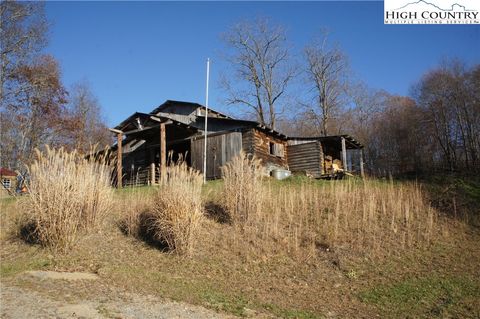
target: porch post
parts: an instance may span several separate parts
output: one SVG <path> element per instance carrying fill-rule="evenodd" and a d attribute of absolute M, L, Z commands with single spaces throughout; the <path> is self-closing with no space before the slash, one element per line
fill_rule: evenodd
<path fill-rule="evenodd" d="M 341 137 L 342 156 L 342 162 L 344 171 L 346 172 L 348 167 L 347 166 L 347 162 L 346 145 L 345 138 L 343 137 Z"/>
<path fill-rule="evenodd" d="M 360 173 L 362 178 L 364 178 L 364 169 L 363 154 L 363 149 L 360 149 Z"/>
<path fill-rule="evenodd" d="M 160 123 L 160 178 L 162 182 L 162 185 L 165 180 L 166 170 L 166 140 L 165 123 Z"/>
<path fill-rule="evenodd" d="M 120 133 L 117 133 L 117 188 L 122 188 L 122 180 L 123 176 L 122 167 L 122 146 L 123 136 L 122 132 L 118 132 Z"/>

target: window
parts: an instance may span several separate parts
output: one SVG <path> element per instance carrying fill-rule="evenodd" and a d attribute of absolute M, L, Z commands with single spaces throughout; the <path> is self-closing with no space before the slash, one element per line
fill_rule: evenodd
<path fill-rule="evenodd" d="M 269 142 L 269 151 L 270 155 L 274 155 L 274 147 L 275 143 L 271 142 Z"/>
<path fill-rule="evenodd" d="M 272 155 L 279 157 L 284 157 L 284 145 L 282 144 L 271 142 L 269 142 L 269 153 Z"/>
<path fill-rule="evenodd" d="M 3 178 L 2 181 L 2 183 L 4 187 L 9 189 L 10 187 L 11 189 L 11 180 L 6 178 Z"/>

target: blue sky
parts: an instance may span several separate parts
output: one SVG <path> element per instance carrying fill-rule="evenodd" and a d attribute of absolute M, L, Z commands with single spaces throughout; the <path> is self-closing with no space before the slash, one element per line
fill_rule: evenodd
<path fill-rule="evenodd" d="M 328 28 L 331 32 L 330 40 L 338 42 L 350 60 L 351 67 L 356 76 L 372 88 L 384 89 L 395 94 L 407 95 L 412 84 L 420 78 L 423 73 L 436 66 L 443 58 L 458 57 L 470 64 L 480 63 L 480 25 L 383 25 L 383 1 L 332 1 L 328 2 L 47 2 L 46 7 L 47 16 L 51 22 L 50 41 L 45 51 L 53 55 L 61 62 L 64 83 L 68 87 L 78 81 L 85 80 L 89 81 L 101 104 L 109 124 L 113 126 L 135 111 L 148 112 L 168 99 L 205 103 L 205 79 L 206 57 L 212 58 L 211 76 L 210 105 L 220 110 L 231 111 L 223 106 L 224 93 L 219 87 L 219 76 L 227 67 L 221 58 L 224 47 L 219 36 L 234 23 L 240 20 L 260 16 L 270 17 L 271 21 L 284 26 L 294 53 L 299 55 L 303 47 L 320 28 Z"/>

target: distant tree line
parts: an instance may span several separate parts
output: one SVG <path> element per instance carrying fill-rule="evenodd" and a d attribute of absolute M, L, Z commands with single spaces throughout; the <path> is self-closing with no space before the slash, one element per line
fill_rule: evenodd
<path fill-rule="evenodd" d="M 480 65 L 468 66 L 461 61 L 453 59 L 446 61 L 433 70 L 426 73 L 412 88 L 411 96 L 397 96 L 380 89 L 371 89 L 360 80 L 355 80 L 346 55 L 338 45 L 329 41 L 329 33 L 323 30 L 305 46 L 300 59 L 295 59 L 284 28 L 270 23 L 266 17 L 237 23 L 222 36 L 227 46 L 225 55 L 232 66 L 229 75 L 224 76 L 222 83 L 227 95 L 227 103 L 247 111 L 250 117 L 269 127 L 280 130 L 291 136 L 323 136 L 341 134 L 351 134 L 365 145 L 364 155 L 368 172 L 373 175 L 417 175 L 433 171 L 454 172 L 480 172 Z"/>
<path fill-rule="evenodd" d="M 468 174 L 480 171 L 480 164 L 479 159 L 480 149 L 480 65 L 467 67 L 459 61 L 454 60 L 446 62 L 435 69 L 426 73 L 412 88 L 412 97 L 404 97 L 387 95 L 380 108 L 373 113 L 370 120 L 368 132 L 364 135 L 370 167 L 378 169 L 376 173 L 385 172 L 396 174 L 402 174 L 409 173 L 420 174 L 433 171 L 454 172 Z M 357 134 L 357 130 L 353 129 L 350 133 Z M 357 109 L 353 108 L 350 112 L 354 113 Z"/>
<path fill-rule="evenodd" d="M 0 36 L 1 40 L 0 57 L 0 166 L 23 170 L 31 162 L 34 148 L 42 148 L 46 144 L 54 146 L 61 146 L 71 149 L 75 148 L 82 152 L 87 152 L 91 144 L 110 144 L 110 139 L 98 101 L 86 81 L 74 85 L 69 93 L 62 83 L 60 65 L 53 56 L 42 53 L 47 43 L 48 22 L 44 13 L 44 3 L 34 2 L 0 1 Z"/>

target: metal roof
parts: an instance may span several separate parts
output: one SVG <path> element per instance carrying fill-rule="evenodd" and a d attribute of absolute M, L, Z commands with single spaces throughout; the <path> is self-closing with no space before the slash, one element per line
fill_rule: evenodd
<path fill-rule="evenodd" d="M 0 176 L 16 176 L 19 175 L 15 172 L 9 169 L 1 167 L 0 170 Z"/>
<path fill-rule="evenodd" d="M 119 124 L 113 129 L 119 130 L 127 134 L 132 131 L 139 132 L 145 129 L 149 128 L 153 126 L 158 126 L 160 122 L 168 122 L 173 124 L 173 125 L 182 127 L 188 129 L 197 130 L 197 129 L 189 125 L 175 120 L 167 117 L 160 116 L 144 113 L 139 112 L 135 112 L 130 116 Z M 138 123 L 135 122 L 137 118 L 142 120 L 143 128 L 138 127 Z M 128 131 L 125 130 L 128 129 Z"/>
<path fill-rule="evenodd" d="M 164 108 L 171 105 L 187 105 L 192 106 L 198 108 L 206 109 L 206 107 L 198 103 L 182 101 L 172 100 L 166 100 L 165 102 L 150 112 L 150 114 L 156 114 L 158 113 Z M 215 110 L 208 107 L 208 112 L 211 112 L 221 116 L 225 118 L 232 118 L 227 115 Z"/>
<path fill-rule="evenodd" d="M 281 138 L 286 139 L 288 139 L 286 135 L 270 128 L 255 121 L 238 119 L 228 118 L 210 118 L 209 116 L 208 121 L 216 121 L 230 123 L 234 124 L 234 123 L 247 125 L 248 126 L 253 127 L 270 134 L 275 135 Z M 196 116 L 200 118 L 205 118 L 205 116 Z"/>
<path fill-rule="evenodd" d="M 289 137 L 286 139 L 291 140 L 309 140 L 313 141 L 317 140 L 321 142 L 324 141 L 332 141 L 341 139 L 343 137 L 350 146 L 353 146 L 348 148 L 353 148 L 360 149 L 365 147 L 361 144 L 361 143 L 351 136 L 349 135 L 332 135 L 330 136 L 326 136 L 306 137 Z"/>

